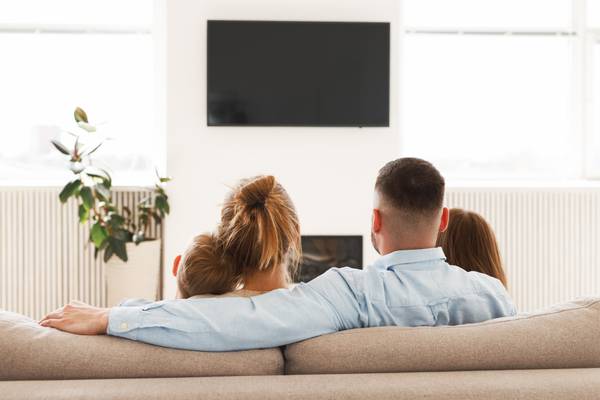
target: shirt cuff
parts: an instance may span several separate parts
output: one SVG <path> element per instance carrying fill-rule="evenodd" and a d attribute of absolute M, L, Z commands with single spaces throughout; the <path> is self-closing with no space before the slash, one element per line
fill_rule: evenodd
<path fill-rule="evenodd" d="M 143 322 L 144 314 L 142 307 L 112 307 L 109 312 L 108 321 L 107 334 L 113 336 L 125 337 L 133 340 L 137 340 L 137 329 L 141 327 Z"/>

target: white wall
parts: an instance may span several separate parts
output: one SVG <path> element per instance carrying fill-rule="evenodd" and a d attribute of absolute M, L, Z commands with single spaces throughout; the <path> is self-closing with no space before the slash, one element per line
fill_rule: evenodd
<path fill-rule="evenodd" d="M 160 92 L 164 90 L 166 114 L 162 126 L 167 136 L 167 170 L 174 179 L 170 188 L 172 214 L 166 224 L 165 259 L 166 264 L 165 297 L 173 296 L 175 284 L 169 273 L 170 260 L 184 249 L 192 235 L 215 228 L 219 215 L 219 206 L 228 188 L 241 178 L 259 174 L 274 174 L 288 190 L 298 208 L 303 234 L 364 234 L 365 261 L 369 264 L 376 256 L 370 245 L 369 229 L 372 189 L 378 168 L 398 154 L 398 56 L 399 12 L 396 0 L 163 0 L 158 3 L 158 28 Z M 391 22 L 391 103 L 389 128 L 372 128 L 206 127 L 206 23 L 208 19 L 348 21 L 366 21 Z"/>

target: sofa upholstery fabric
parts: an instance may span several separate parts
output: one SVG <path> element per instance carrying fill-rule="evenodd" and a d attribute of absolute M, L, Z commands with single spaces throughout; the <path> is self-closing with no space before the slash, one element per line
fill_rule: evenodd
<path fill-rule="evenodd" d="M 39 326 L 35 321 L 18 314 L 0 311 L 0 380 L 38 379 L 42 380 L 55 379 L 135 378 L 170 377 L 228 376 L 237 375 L 275 375 L 283 373 L 284 364 L 280 348 L 222 353 L 200 352 L 170 349 L 107 336 L 87 336 L 75 335 Z"/>
<path fill-rule="evenodd" d="M 95 399 L 102 400 L 120 399 L 125 400 L 165 399 L 174 400 L 200 399 L 205 400 L 229 400 L 234 399 L 257 400 L 304 399 L 318 400 L 345 399 L 363 400 L 368 399 L 392 399 L 497 400 L 519 399 L 536 400 L 575 399 L 580 400 L 597 399 L 600 392 L 600 369 L 563 369 L 559 370 L 531 370 L 405 373 L 337 375 L 307 375 L 285 376 L 138 379 L 60 381 L 28 381 L 0 382 L 0 396 L 4 400 L 26 399 L 31 400 Z"/>
<path fill-rule="evenodd" d="M 333 374 L 432 371 L 568 368 L 600 367 L 600 298 L 590 298 L 559 305 L 544 311 L 461 326 L 408 328 L 388 327 L 349 330 L 319 337 L 290 345 L 285 349 L 286 365 L 286 374 Z"/>

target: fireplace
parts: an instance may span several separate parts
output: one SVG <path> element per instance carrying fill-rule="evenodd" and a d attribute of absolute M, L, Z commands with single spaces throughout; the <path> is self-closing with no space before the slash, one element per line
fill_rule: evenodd
<path fill-rule="evenodd" d="M 303 255 L 299 272 L 297 279 L 298 282 L 307 282 L 329 269 L 333 267 L 346 267 L 361 268 L 363 263 L 363 236 L 315 236 L 311 235 L 301 237 Z"/>

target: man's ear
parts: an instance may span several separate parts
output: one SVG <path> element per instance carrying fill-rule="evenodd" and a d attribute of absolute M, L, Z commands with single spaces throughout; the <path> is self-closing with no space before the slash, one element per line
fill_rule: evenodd
<path fill-rule="evenodd" d="M 177 271 L 178 273 L 179 266 L 181 259 L 181 255 L 177 255 L 179 256 L 176 256 L 173 262 L 172 271 L 173 276 L 177 277 Z"/>
<path fill-rule="evenodd" d="M 447 230 L 449 222 L 449 210 L 447 207 L 443 207 L 442 212 L 439 229 L 439 232 L 444 232 Z"/>
<path fill-rule="evenodd" d="M 381 230 L 382 222 L 381 213 L 379 209 L 373 209 L 372 218 L 372 232 L 377 233 Z"/>

